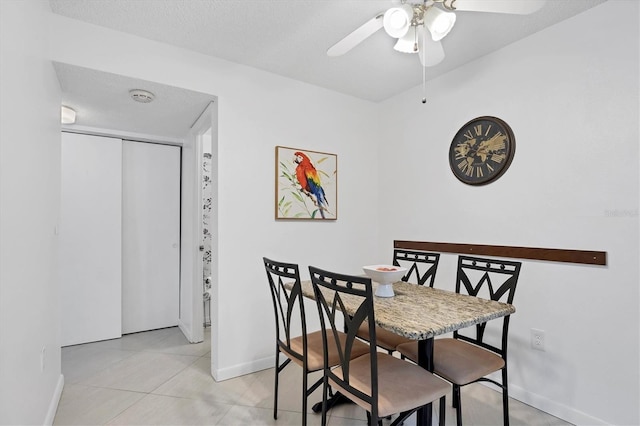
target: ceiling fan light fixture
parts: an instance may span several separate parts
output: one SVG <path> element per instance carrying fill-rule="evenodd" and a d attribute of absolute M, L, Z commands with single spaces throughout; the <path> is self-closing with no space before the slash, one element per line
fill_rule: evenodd
<path fill-rule="evenodd" d="M 383 20 L 383 26 L 388 35 L 395 38 L 401 38 L 406 35 L 411 26 L 411 22 L 413 18 L 413 8 L 407 4 L 402 5 L 402 6 L 390 8 L 384 13 Z"/>
<path fill-rule="evenodd" d="M 413 25 L 404 37 L 398 39 L 394 46 L 394 50 L 404 53 L 418 53 L 418 48 L 416 36 L 416 27 Z"/>
<path fill-rule="evenodd" d="M 456 15 L 452 12 L 446 12 L 436 7 L 430 7 L 424 14 L 424 24 L 429 30 L 434 41 L 438 41 L 445 37 L 450 32 L 454 25 L 456 20 Z"/>

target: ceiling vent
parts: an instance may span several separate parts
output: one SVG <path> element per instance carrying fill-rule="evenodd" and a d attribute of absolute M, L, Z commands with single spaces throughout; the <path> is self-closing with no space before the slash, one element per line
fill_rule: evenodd
<path fill-rule="evenodd" d="M 139 89 L 133 89 L 135 90 L 130 90 L 129 93 L 132 99 L 137 102 L 144 103 L 149 103 L 153 101 L 155 97 L 155 95 L 151 92 Z"/>

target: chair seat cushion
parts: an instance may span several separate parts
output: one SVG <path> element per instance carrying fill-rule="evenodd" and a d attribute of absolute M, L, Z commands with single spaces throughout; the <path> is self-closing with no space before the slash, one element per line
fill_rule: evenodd
<path fill-rule="evenodd" d="M 383 417 L 420 407 L 438 399 L 446 394 L 450 389 L 450 385 L 422 368 L 416 365 L 384 353 L 378 353 L 378 416 Z M 349 379 L 350 385 L 366 394 L 371 396 L 371 377 L 370 354 L 351 360 L 349 370 Z M 371 411 L 370 404 L 354 396 L 336 382 L 330 379 L 330 384 L 354 402 L 366 410 Z M 341 367 L 337 367 L 332 370 L 341 380 L 343 377 Z"/>
<path fill-rule="evenodd" d="M 308 371 L 315 371 L 323 369 L 324 365 L 323 343 L 321 330 L 307 334 L 307 365 Z M 329 365 L 333 366 L 340 363 L 339 355 L 335 344 L 330 337 L 328 344 Z M 356 339 L 352 351 L 352 358 L 358 357 L 369 352 L 369 345 Z M 302 335 L 292 339 L 290 345 L 291 349 L 299 354 L 303 354 L 303 344 Z M 285 355 L 289 356 L 293 361 L 303 367 L 301 357 L 290 356 L 284 350 Z M 346 337 L 345 333 L 339 333 L 339 338 L 343 345 Z"/>
<path fill-rule="evenodd" d="M 376 326 L 376 345 L 388 351 L 395 351 L 397 346 L 401 344 L 411 342 L 412 340 L 404 337 L 380 327 Z M 370 337 L 368 324 L 363 322 L 359 328 L 357 334 L 357 336 L 367 341 L 370 341 Z"/>
<path fill-rule="evenodd" d="M 457 339 L 449 338 L 436 339 L 434 345 L 434 370 L 437 374 L 455 384 L 464 385 L 472 382 L 493 372 L 498 371 L 504 367 L 505 363 L 502 357 L 495 353 L 472 344 Z"/>
<path fill-rule="evenodd" d="M 503 368 L 505 363 L 502 357 L 493 352 L 460 340 L 451 338 L 443 338 L 434 340 L 434 372 L 452 383 L 459 385 L 465 385 Z M 411 343 L 399 345 L 397 349 L 401 354 L 417 363 L 418 342 Z"/>

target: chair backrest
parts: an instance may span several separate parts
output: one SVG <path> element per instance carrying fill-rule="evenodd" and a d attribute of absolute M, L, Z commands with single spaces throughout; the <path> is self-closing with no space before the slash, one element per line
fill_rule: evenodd
<path fill-rule="evenodd" d="M 276 325 L 276 336 L 278 344 L 281 350 L 298 359 L 303 363 L 307 362 L 304 356 L 307 347 L 305 314 L 298 264 L 278 262 L 264 257 L 263 260 L 272 296 Z M 291 347 L 291 339 L 302 334 L 303 348 L 303 353 L 299 353 Z M 293 284 L 289 290 L 285 284 Z"/>
<path fill-rule="evenodd" d="M 514 298 L 517 283 L 521 266 L 520 262 L 464 256 L 460 255 L 458 259 L 456 286 L 456 292 L 511 304 Z M 509 320 L 509 316 L 504 316 L 502 320 L 502 328 L 499 333 L 500 347 L 495 344 L 489 344 L 485 339 L 485 331 L 487 323 L 478 324 L 475 328 L 475 336 L 466 335 L 461 331 L 454 332 L 454 337 L 473 343 L 497 353 L 506 359 Z"/>
<path fill-rule="evenodd" d="M 309 269 L 322 326 L 328 332 L 323 334 L 324 345 L 325 373 L 339 386 L 371 406 L 371 414 L 377 418 L 378 396 L 376 336 L 372 287 L 371 279 L 365 277 L 340 274 L 323 270 L 310 266 Z M 363 323 L 367 324 L 370 331 L 370 359 L 371 373 L 370 394 L 366 394 L 351 384 L 349 370 L 351 357 L 351 352 L 358 330 Z M 328 341 L 335 342 L 340 362 L 334 369 L 330 370 L 328 362 Z M 355 310 L 346 314 L 345 303 L 347 299 L 352 306 L 356 306 Z M 341 329 L 344 323 L 346 327 L 345 331 L 346 337 L 341 340 Z"/>
<path fill-rule="evenodd" d="M 414 251 L 399 249 L 394 249 L 393 265 L 401 267 L 405 267 L 409 270 L 402 279 L 402 281 L 415 283 L 419 285 L 427 285 L 433 287 L 440 255 L 439 253 L 434 253 L 419 251 Z"/>

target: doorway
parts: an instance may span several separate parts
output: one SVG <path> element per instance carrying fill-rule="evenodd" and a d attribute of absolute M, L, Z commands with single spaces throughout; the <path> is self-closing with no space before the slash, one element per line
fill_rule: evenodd
<path fill-rule="evenodd" d="M 192 126 L 186 142 L 183 146 L 182 220 L 181 297 L 181 312 L 179 325 L 191 343 L 203 341 L 205 324 L 211 328 L 211 372 L 215 380 L 218 357 L 217 309 L 218 303 L 218 261 L 219 257 L 218 244 L 218 153 L 217 102 L 213 101 L 205 109 Z"/>
<path fill-rule="evenodd" d="M 203 275 L 202 258 L 199 254 L 202 216 L 201 178 L 202 156 L 198 140 L 209 130 L 212 142 L 212 184 L 215 191 L 217 183 L 217 96 L 210 94 L 118 74 L 111 73 L 60 62 L 53 62 L 62 93 L 62 103 L 77 110 L 77 120 L 75 124 L 62 126 L 62 131 L 137 140 L 143 142 L 157 142 L 181 147 L 182 155 L 180 237 L 180 284 L 178 325 L 189 341 L 193 343 L 202 341 L 204 337 Z M 211 253 L 211 293 L 209 319 L 212 325 L 212 346 L 216 346 L 217 337 L 214 330 L 216 322 L 217 262 L 217 241 L 213 237 Z M 142 104 L 128 98 L 132 89 L 142 89 L 155 95 L 153 102 Z M 217 199 L 215 194 L 212 198 L 211 235 L 217 235 Z M 212 352 L 212 363 L 217 359 L 217 354 Z"/>
<path fill-rule="evenodd" d="M 211 102 L 191 127 L 189 134 L 183 148 L 182 215 L 181 240 L 181 269 L 180 314 L 179 325 L 189 342 L 196 343 L 203 341 L 205 324 L 212 325 L 212 346 L 216 340 L 215 325 L 215 317 L 217 298 L 217 260 L 218 256 L 217 243 L 217 208 L 218 204 L 217 179 L 217 103 Z M 212 363 L 215 357 L 212 350 Z M 205 150 L 207 155 L 205 164 Z"/>

